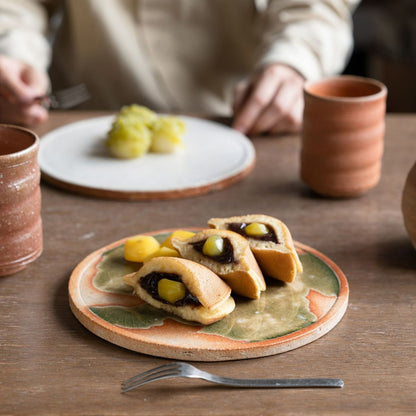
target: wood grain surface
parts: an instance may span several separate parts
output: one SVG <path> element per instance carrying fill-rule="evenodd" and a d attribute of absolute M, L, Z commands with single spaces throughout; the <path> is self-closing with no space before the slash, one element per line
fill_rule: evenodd
<path fill-rule="evenodd" d="M 325 199 L 313 195 L 299 179 L 300 136 L 262 137 L 253 139 L 257 154 L 257 165 L 248 177 L 224 190 L 190 198 L 165 201 L 114 201 L 82 196 L 42 184 L 42 211 L 44 235 L 44 252 L 40 258 L 23 271 L 0 280 L 0 415 L 7 415 L 194 415 L 285 415 L 412 415 L 416 407 L 416 356 L 415 341 L 416 253 L 407 237 L 400 208 L 401 195 L 406 176 L 416 158 L 416 115 L 388 115 L 385 150 L 381 183 L 363 197 L 352 199 Z M 331 332 L 314 342 L 289 352 L 269 357 L 238 361 L 199 363 L 201 369 L 224 375 L 239 377 L 334 377 L 343 379 L 346 385 L 341 389 L 246 390 L 213 386 L 202 381 L 181 379 L 160 381 L 124 395 L 120 394 L 120 382 L 124 379 L 170 360 L 144 355 L 119 347 L 101 339 L 84 328 L 71 313 L 68 303 L 68 279 L 75 265 L 93 250 L 126 236 L 154 229 L 202 226 L 209 217 L 237 215 L 247 213 L 263 213 L 278 217 L 288 225 L 295 239 L 315 248 L 336 262 L 347 276 L 350 288 L 349 307 L 343 319 Z M 57 112 L 52 114 L 50 121 L 37 130 L 40 135 L 65 123 L 106 113 Z"/>

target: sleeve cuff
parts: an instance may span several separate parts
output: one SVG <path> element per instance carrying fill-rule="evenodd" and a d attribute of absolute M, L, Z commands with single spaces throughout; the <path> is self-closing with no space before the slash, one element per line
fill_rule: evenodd
<path fill-rule="evenodd" d="M 0 35 L 0 53 L 16 59 L 31 65 L 36 68 L 46 71 L 50 63 L 50 48 L 46 39 L 38 35 L 28 31 L 27 32 L 21 31 L 12 31 Z"/>

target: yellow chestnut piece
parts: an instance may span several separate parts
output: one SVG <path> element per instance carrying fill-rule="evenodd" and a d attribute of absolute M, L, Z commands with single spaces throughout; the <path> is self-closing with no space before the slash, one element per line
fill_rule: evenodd
<path fill-rule="evenodd" d="M 170 236 L 161 243 L 161 247 L 167 247 L 173 249 L 175 249 L 174 248 L 171 243 L 171 239 L 174 238 L 185 240 L 193 236 L 196 233 L 184 230 L 175 230 Z"/>
<path fill-rule="evenodd" d="M 162 247 L 162 245 L 159 249 L 152 253 L 144 259 L 144 263 L 150 260 L 155 257 L 181 257 L 176 249 L 172 249 L 168 247 Z"/>
<path fill-rule="evenodd" d="M 142 262 L 150 255 L 155 252 L 160 248 L 160 243 L 152 236 L 142 235 L 138 235 L 128 239 L 124 245 L 124 256 L 126 260 L 136 262 Z"/>
<path fill-rule="evenodd" d="M 222 237 L 217 235 L 213 235 L 209 237 L 208 237 L 203 246 L 202 249 L 203 254 L 207 256 L 217 256 L 223 253 L 224 247 L 224 241 Z"/>
<path fill-rule="evenodd" d="M 147 126 L 131 117 L 123 117 L 119 116 L 113 123 L 111 129 L 108 133 L 107 139 L 105 143 L 111 153 L 118 158 L 127 159 L 140 157 L 148 151 L 151 144 L 151 131 Z"/>
<path fill-rule="evenodd" d="M 170 280 L 171 279 L 162 278 L 158 283 L 158 293 L 161 298 L 172 304 L 173 304 L 179 300 L 183 299 L 185 297 L 186 293 L 185 285 L 181 282 Z"/>
<path fill-rule="evenodd" d="M 264 224 L 256 222 L 253 222 L 245 227 L 244 229 L 245 233 L 249 236 L 262 236 L 268 234 L 269 230 L 267 226 Z"/>
<path fill-rule="evenodd" d="M 160 116 L 153 125 L 152 130 L 153 128 L 152 142 L 150 148 L 150 152 L 163 153 L 173 153 L 178 149 L 183 147 L 183 136 L 186 130 L 184 122 L 179 118 L 171 116 Z"/>

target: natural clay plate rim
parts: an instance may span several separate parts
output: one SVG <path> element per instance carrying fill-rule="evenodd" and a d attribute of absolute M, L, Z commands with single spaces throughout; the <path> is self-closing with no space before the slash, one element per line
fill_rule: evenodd
<path fill-rule="evenodd" d="M 98 271 L 96 267 L 103 258 L 103 254 L 122 245 L 130 237 L 126 237 L 105 246 L 93 252 L 83 259 L 74 269 L 69 280 L 69 304 L 74 315 L 79 321 L 83 325 L 94 334 L 114 344 L 130 350 L 149 355 L 171 359 L 195 361 L 219 361 L 236 360 L 263 357 L 286 352 L 298 348 L 314 341 L 331 331 L 340 321 L 344 315 L 348 305 L 349 289 L 347 279 L 339 267 L 330 259 L 315 249 L 299 242 L 295 241 L 295 246 L 298 253 L 309 253 L 316 257 L 328 267 L 338 279 L 339 287 L 339 292 L 331 307 L 313 323 L 308 326 L 285 335 L 270 339 L 251 342 L 236 340 L 218 335 L 195 332 L 203 326 L 192 326 L 168 319 L 157 330 L 159 337 L 156 342 L 152 332 L 153 328 L 143 329 L 121 327 L 106 321 L 91 311 L 90 306 L 86 304 L 83 295 L 83 291 L 91 291 L 91 282 Z M 132 295 L 113 294 L 109 296 L 115 300 L 114 306 L 118 306 L 127 299 L 132 299 Z M 172 330 L 164 336 L 163 329 L 164 325 L 173 326 L 174 337 L 180 337 L 180 343 L 171 340 Z M 166 229 L 141 234 L 150 235 L 169 234 L 176 229 Z M 196 227 L 180 228 L 184 230 L 199 231 Z M 198 345 L 192 345 L 193 337 Z M 160 339 L 160 328 L 162 328 L 162 339 Z M 103 291 L 103 297 L 107 296 Z"/>
<path fill-rule="evenodd" d="M 105 138 L 115 115 L 92 118 L 71 123 L 58 128 L 44 135 L 41 139 L 38 159 L 43 179 L 53 185 L 69 191 L 107 199 L 132 200 L 174 199 L 199 195 L 225 188 L 241 180 L 251 172 L 255 164 L 255 149 L 250 139 L 239 132 L 225 125 L 212 121 L 181 115 L 177 116 L 185 121 L 187 130 L 184 137 L 184 149 L 172 154 L 157 154 L 149 153 L 137 159 L 121 160 L 110 156 L 104 145 Z"/>

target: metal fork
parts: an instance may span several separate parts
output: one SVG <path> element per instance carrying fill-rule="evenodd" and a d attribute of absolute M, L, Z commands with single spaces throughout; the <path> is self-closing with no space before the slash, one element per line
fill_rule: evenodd
<path fill-rule="evenodd" d="M 74 86 L 64 89 L 56 91 L 46 95 L 37 97 L 38 98 L 34 99 L 40 102 L 48 108 L 57 109 L 69 109 L 74 107 L 86 101 L 90 98 L 90 95 L 85 84 L 79 84 Z"/>
<path fill-rule="evenodd" d="M 122 383 L 122 394 L 151 382 L 164 379 L 177 377 L 198 378 L 215 383 L 229 386 L 249 388 L 295 388 L 304 387 L 308 388 L 317 387 L 343 387 L 344 383 L 341 379 L 319 378 L 295 379 L 238 379 L 219 376 L 200 370 L 189 364 L 182 362 L 174 362 L 174 363 L 163 365 L 137 375 L 127 380 Z"/>

